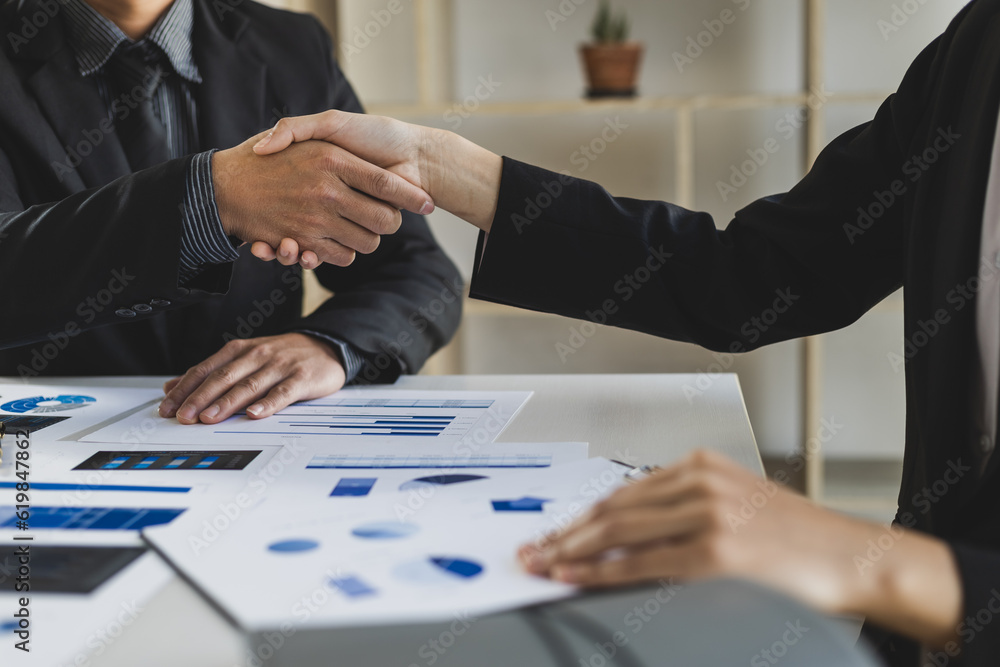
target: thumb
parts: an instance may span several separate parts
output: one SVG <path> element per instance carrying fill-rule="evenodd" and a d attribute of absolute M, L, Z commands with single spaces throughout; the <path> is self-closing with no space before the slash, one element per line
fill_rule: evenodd
<path fill-rule="evenodd" d="M 266 155 L 275 153 L 285 149 L 292 143 L 306 141 L 312 139 L 325 139 L 337 132 L 351 114 L 335 110 L 330 110 L 325 112 L 306 116 L 281 118 L 271 131 L 254 145 L 253 150 L 259 155 Z"/>

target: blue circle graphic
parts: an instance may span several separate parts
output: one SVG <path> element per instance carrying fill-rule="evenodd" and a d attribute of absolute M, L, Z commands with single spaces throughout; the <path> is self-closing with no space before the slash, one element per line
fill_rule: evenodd
<path fill-rule="evenodd" d="M 318 548 L 319 544 L 317 541 L 306 539 L 290 539 L 272 543 L 268 546 L 268 550 L 279 553 L 293 553 L 309 551 Z"/>
<path fill-rule="evenodd" d="M 0 410 L 16 414 L 56 412 L 81 408 L 96 402 L 94 397 L 80 395 L 60 395 L 56 396 L 37 396 L 14 400 L 0 405 Z"/>

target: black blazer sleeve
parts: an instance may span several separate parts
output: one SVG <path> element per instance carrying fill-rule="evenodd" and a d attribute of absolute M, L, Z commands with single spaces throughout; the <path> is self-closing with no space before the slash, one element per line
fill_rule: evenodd
<path fill-rule="evenodd" d="M 67 326 L 91 328 L 123 321 L 114 311 L 137 304 L 170 302 L 172 308 L 228 290 L 229 268 L 211 271 L 211 277 L 182 287 L 178 283 L 179 250 L 185 182 L 190 157 L 176 159 L 116 180 L 103 187 L 78 192 L 58 201 L 25 208 L 18 193 L 18 182 L 7 156 L 0 148 L 0 285 L 4 285 L 4 325 L 0 331 L 0 347 L 12 347 L 42 339 L 50 333 L 63 331 Z"/>
<path fill-rule="evenodd" d="M 723 231 L 709 215 L 667 203 L 613 197 L 597 184 L 505 159 L 497 210 L 489 236 L 481 235 L 470 295 L 477 298 L 609 324 L 699 345 L 718 351 L 739 352 L 786 339 L 845 327 L 901 285 L 903 274 L 905 204 L 898 197 L 894 205 L 882 206 L 877 199 L 902 176 L 908 146 L 928 90 L 929 73 L 937 53 L 936 41 L 912 64 L 898 92 L 884 101 L 873 121 L 842 134 L 823 151 L 809 173 L 790 192 L 761 199 L 740 210 Z"/>
<path fill-rule="evenodd" d="M 460 273 L 434 239 L 423 216 L 404 212 L 402 226 L 396 234 L 383 236 L 378 249 L 370 255 L 359 254 L 348 268 L 323 265 L 315 272 L 321 283 L 335 293 L 311 315 L 292 327 L 317 331 L 349 343 L 364 355 L 368 362 L 357 378 L 358 382 L 392 382 L 403 372 L 416 373 L 431 354 L 445 344 L 456 331 L 460 319 L 463 287 Z M 330 107 L 353 112 L 363 112 L 362 107 L 352 88 L 335 63 L 326 33 L 317 25 L 317 32 L 329 55 Z"/>

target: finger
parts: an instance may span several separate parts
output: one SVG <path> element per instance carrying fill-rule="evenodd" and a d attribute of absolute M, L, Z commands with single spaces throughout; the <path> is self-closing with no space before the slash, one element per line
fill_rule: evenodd
<path fill-rule="evenodd" d="M 644 508 L 612 513 L 581 525 L 557 539 L 533 556 L 527 558 L 525 565 L 530 571 L 541 574 L 561 563 L 579 560 L 586 560 L 613 549 L 630 548 L 656 541 L 688 537 L 713 525 L 712 507 L 708 502 L 702 501 L 665 508 Z"/>
<path fill-rule="evenodd" d="M 349 266 L 353 262 L 356 257 L 356 252 L 352 249 L 336 241 L 329 239 L 324 239 L 316 242 L 316 246 L 314 253 L 317 257 L 319 262 L 323 262 L 343 267 Z"/>
<path fill-rule="evenodd" d="M 305 381 L 295 377 L 286 379 L 270 388 L 265 397 L 246 408 L 247 416 L 251 418 L 262 418 L 270 416 L 299 400 L 309 398 Z"/>
<path fill-rule="evenodd" d="M 340 216 L 347 224 L 342 224 L 337 230 L 337 241 L 363 254 L 369 254 L 378 248 L 382 234 L 391 234 L 398 230 L 402 220 L 400 211 L 361 192 L 348 188 L 341 182 L 341 190 L 330 197 L 329 204 L 332 213 Z"/>
<path fill-rule="evenodd" d="M 273 261 L 276 257 L 276 251 L 268 243 L 261 241 L 255 241 L 251 247 L 251 253 L 258 258 L 264 261 Z"/>
<path fill-rule="evenodd" d="M 671 577 L 690 578 L 704 575 L 706 570 L 704 554 L 698 542 L 684 542 L 676 544 L 660 544 L 628 552 L 617 558 L 610 559 L 604 558 L 561 564 L 552 570 L 551 577 L 561 582 L 588 587 L 601 587 L 625 585 Z"/>
<path fill-rule="evenodd" d="M 279 263 L 286 266 L 294 265 L 298 262 L 299 248 L 297 243 L 290 238 L 285 238 L 280 241 L 276 254 Z"/>
<path fill-rule="evenodd" d="M 283 381 L 284 377 L 276 365 L 269 364 L 256 372 L 252 372 L 240 379 L 199 414 L 199 418 L 202 423 L 213 424 L 221 422 L 266 395 L 277 384 Z"/>
<path fill-rule="evenodd" d="M 167 394 L 159 407 L 160 416 L 169 418 L 175 416 L 178 409 L 194 390 L 198 388 L 215 369 L 229 362 L 241 353 L 245 347 L 247 341 L 237 340 L 228 343 L 204 361 L 189 369 L 178 381 Z"/>
<path fill-rule="evenodd" d="M 218 399 L 241 380 L 263 366 L 264 350 L 258 346 L 249 349 L 249 353 L 237 357 L 211 371 L 200 385 L 196 387 L 177 409 L 177 418 L 181 423 L 190 424 L 197 423 L 204 412 L 209 420 L 215 415 L 207 409 Z"/>
<path fill-rule="evenodd" d="M 727 485 L 725 473 L 719 471 L 698 469 L 688 466 L 683 466 L 676 469 L 655 473 L 635 484 L 620 488 L 605 499 L 594 505 L 584 518 L 589 519 L 608 512 L 640 506 L 677 504 L 699 498 L 723 494 Z"/>
<path fill-rule="evenodd" d="M 322 113 L 296 117 L 288 117 L 280 119 L 273 129 L 258 142 L 252 149 L 259 155 L 265 155 L 275 153 L 283 150 L 293 143 L 314 139 L 323 139 L 335 133 L 345 121 L 345 113 L 337 110 L 330 110 Z"/>
<path fill-rule="evenodd" d="M 175 377 L 165 382 L 163 386 L 163 391 L 165 395 L 169 393 L 177 384 L 181 378 L 179 377 Z"/>
<path fill-rule="evenodd" d="M 351 187 L 386 203 L 397 209 L 403 209 L 418 213 L 429 213 L 433 208 L 431 197 L 421 189 L 398 175 L 376 166 L 344 150 L 342 169 L 338 169 L 338 176 Z M 398 221 L 394 229 L 371 229 L 380 234 L 394 233 L 399 226 Z"/>
<path fill-rule="evenodd" d="M 306 250 L 301 254 L 300 263 L 303 269 L 314 270 L 318 268 L 322 263 L 314 252 L 309 250 Z"/>

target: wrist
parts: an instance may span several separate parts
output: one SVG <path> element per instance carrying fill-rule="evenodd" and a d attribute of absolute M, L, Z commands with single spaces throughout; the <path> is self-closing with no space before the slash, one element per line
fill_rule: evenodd
<path fill-rule="evenodd" d="M 421 142 L 421 159 L 428 175 L 425 188 L 432 197 L 436 205 L 489 233 L 496 210 L 502 171 L 502 158 L 488 150 L 454 133 L 444 130 L 431 130 Z"/>
<path fill-rule="evenodd" d="M 246 241 L 242 227 L 233 191 L 234 182 L 233 177 L 234 162 L 233 161 L 235 148 L 217 151 L 211 156 L 211 173 L 216 205 L 223 230 L 227 235 Z"/>
<path fill-rule="evenodd" d="M 856 602 L 849 611 L 864 614 L 875 623 L 910 636 L 917 637 L 930 648 L 939 648 L 956 639 L 962 612 L 962 594 L 961 579 L 950 548 L 945 542 L 918 532 L 896 526 L 891 531 L 895 540 L 893 545 L 883 551 L 879 545 L 881 556 L 875 563 L 868 582 L 857 591 Z M 880 529 L 879 536 L 888 534 Z"/>

